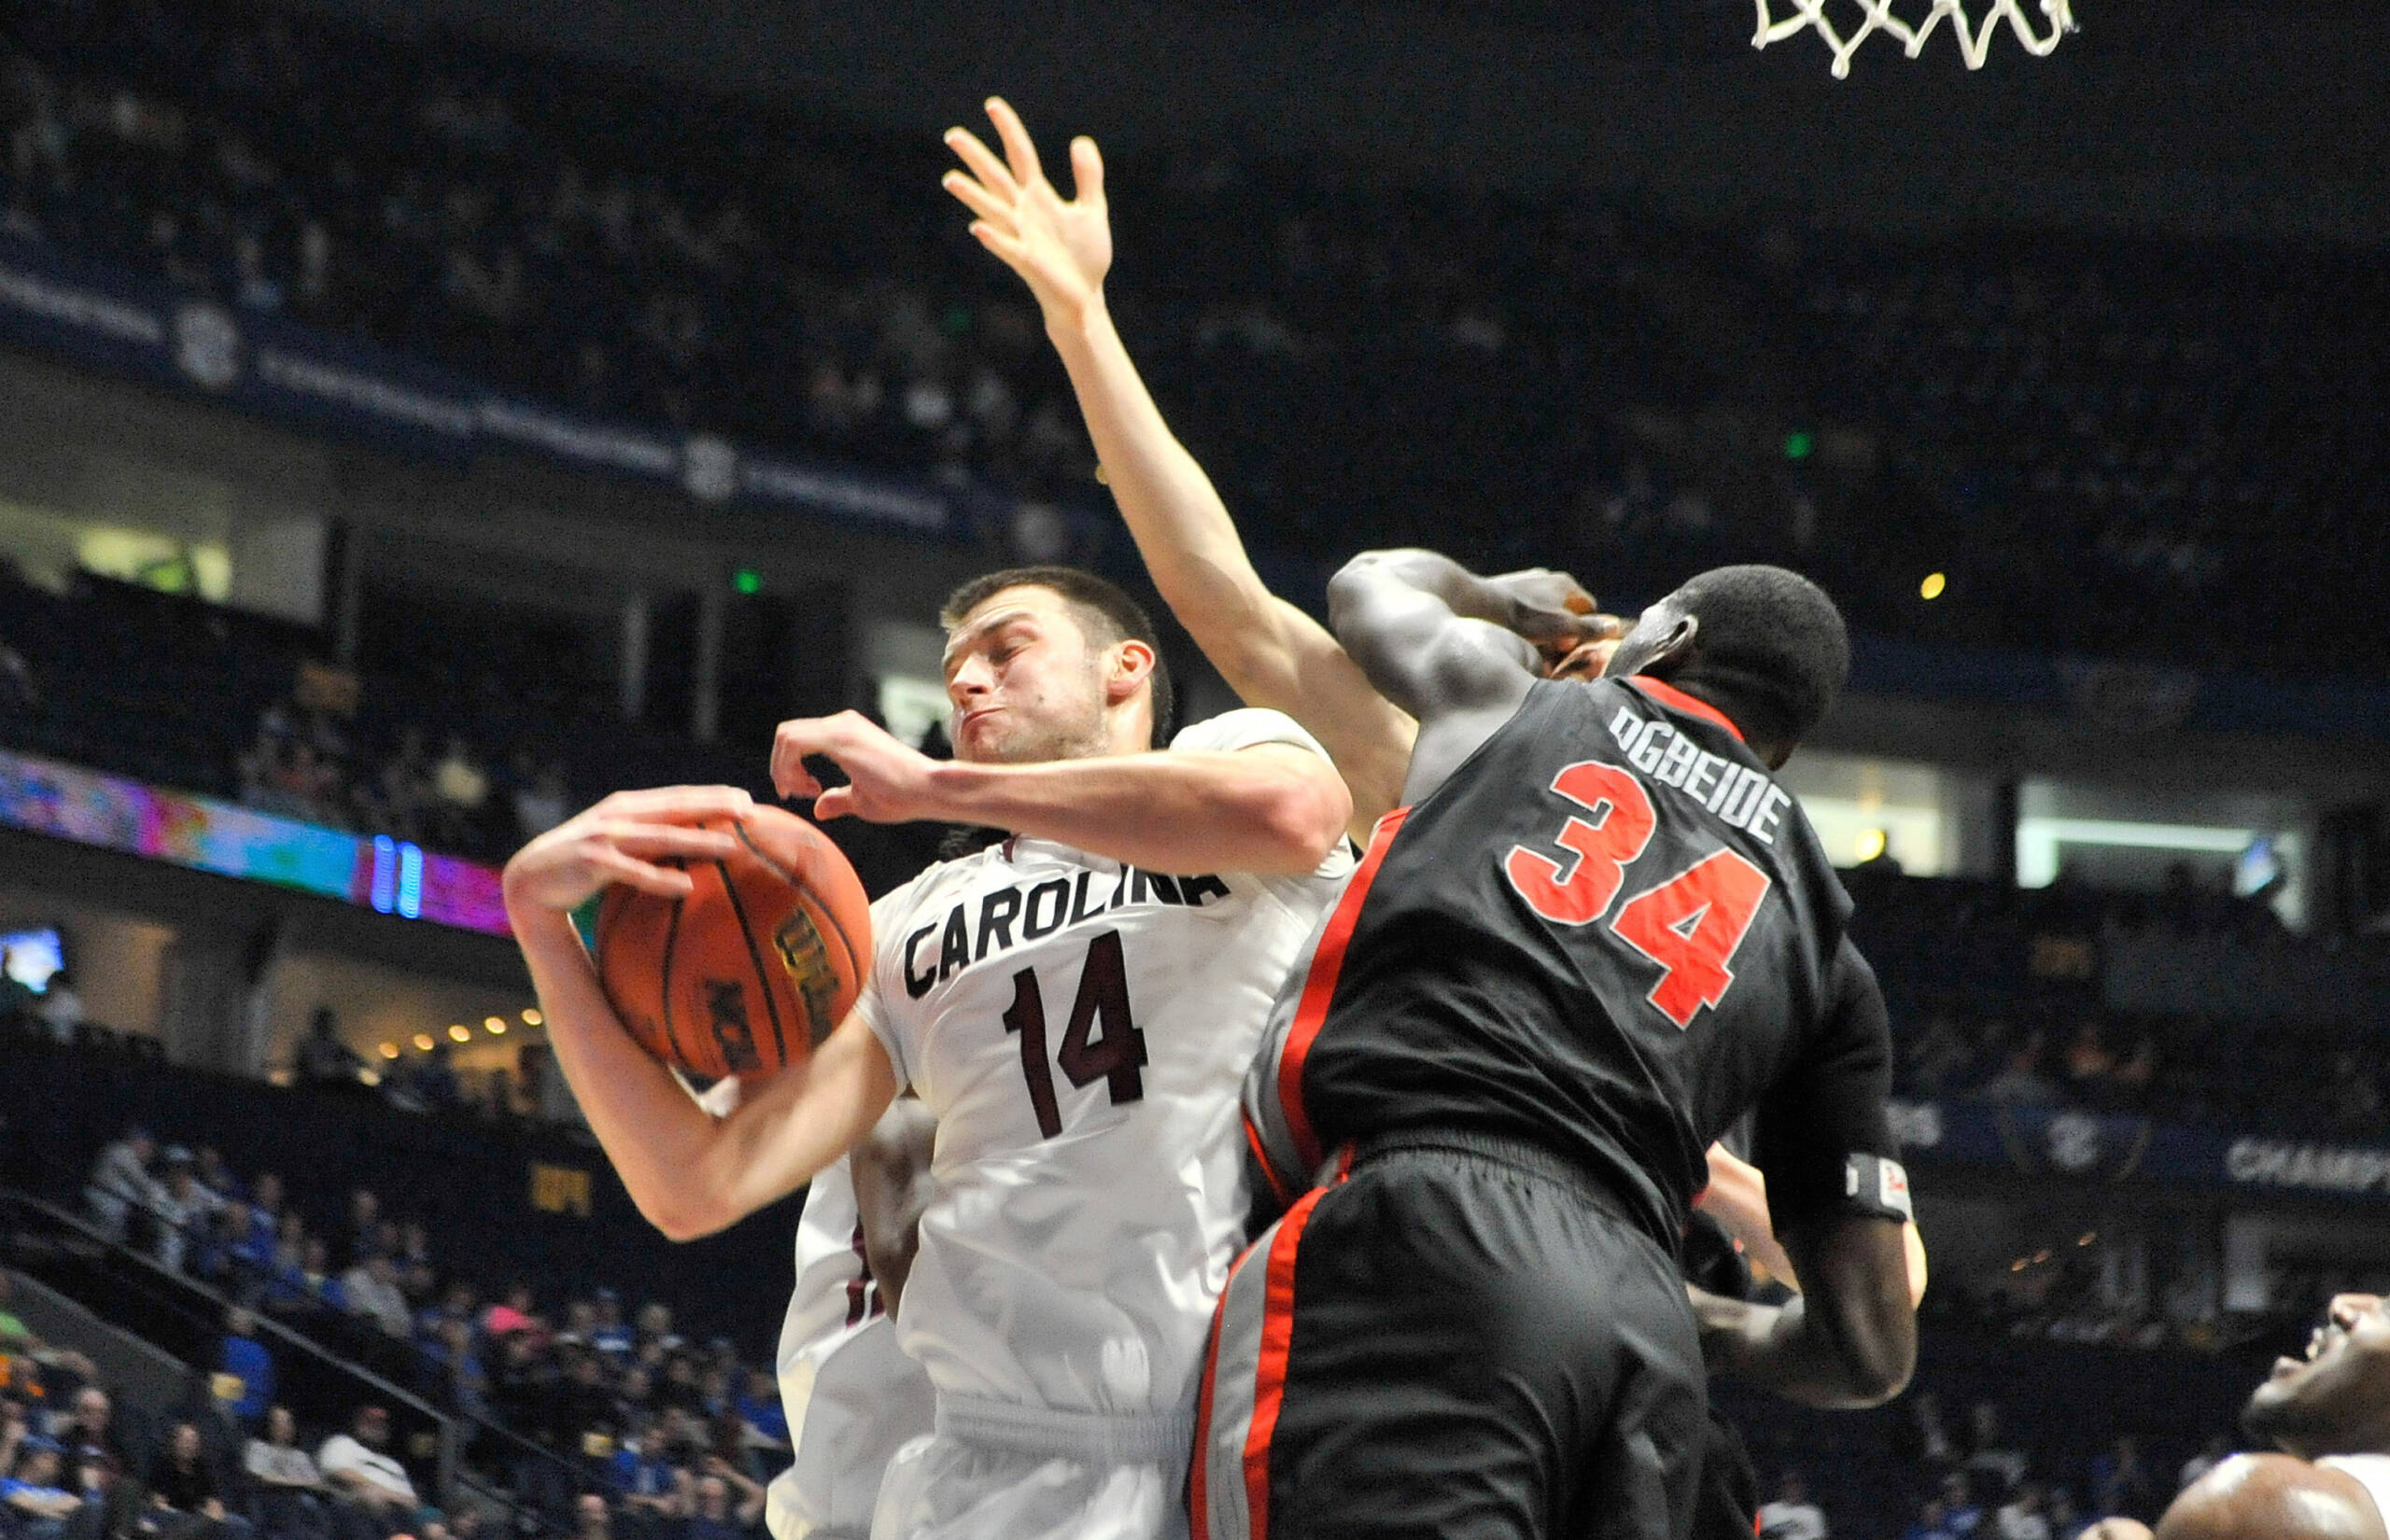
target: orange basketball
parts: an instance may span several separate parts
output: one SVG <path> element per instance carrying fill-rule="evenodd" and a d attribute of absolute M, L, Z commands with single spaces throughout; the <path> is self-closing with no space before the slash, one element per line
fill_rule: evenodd
<path fill-rule="evenodd" d="M 869 966 L 872 945 L 868 903 L 861 882 L 843 854 L 813 825 L 784 810 L 761 805 L 729 825 L 740 847 L 727 859 L 670 861 L 690 873 L 696 890 L 684 899 L 669 899 L 616 884 L 603 893 L 594 932 L 596 961 L 604 990 L 631 1034 L 655 1057 L 705 1078 L 767 1075 L 806 1058 L 851 1008 Z"/>

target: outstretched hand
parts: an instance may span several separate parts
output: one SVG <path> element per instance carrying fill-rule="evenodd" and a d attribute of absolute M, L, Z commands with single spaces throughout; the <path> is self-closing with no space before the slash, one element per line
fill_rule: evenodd
<path fill-rule="evenodd" d="M 718 859 L 733 852 L 738 842 L 727 831 L 698 827 L 707 820 L 732 820 L 753 808 L 751 794 L 738 788 L 682 786 L 616 792 L 523 847 L 506 865 L 501 885 L 508 909 L 541 908 L 570 911 L 610 884 L 619 883 L 668 898 L 686 897 L 693 881 L 678 863 L 682 861 Z"/>
<path fill-rule="evenodd" d="M 777 729 L 771 761 L 772 782 L 783 798 L 814 800 L 813 816 L 820 821 L 851 815 L 874 822 L 898 822 L 940 817 L 932 796 L 932 779 L 937 763 L 899 740 L 861 714 L 851 709 L 827 718 L 799 719 L 782 722 Z M 849 785 L 825 789 L 804 763 L 806 758 L 818 755 L 833 761 L 849 776 Z"/>
<path fill-rule="evenodd" d="M 958 126 L 944 136 L 968 170 L 949 170 L 941 184 L 976 216 L 969 231 L 1024 279 L 1049 318 L 1073 315 L 1098 298 L 1113 255 L 1100 156 L 1093 140 L 1081 135 L 1070 144 L 1076 197 L 1065 201 L 1042 172 L 1034 145 L 1018 114 L 1002 98 L 991 98 L 985 105 L 1005 152 L 1001 160 L 977 136 Z"/>

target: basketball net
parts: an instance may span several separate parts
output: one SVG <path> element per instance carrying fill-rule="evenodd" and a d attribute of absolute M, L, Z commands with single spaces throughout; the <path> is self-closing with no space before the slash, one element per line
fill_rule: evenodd
<path fill-rule="evenodd" d="M 1778 21 L 1771 12 L 1771 0 L 1756 0 L 1759 27 L 1752 42 L 1758 49 L 1809 29 L 1817 31 L 1834 51 L 1832 73 L 1837 79 L 1849 77 L 1850 57 L 1871 35 L 1880 32 L 1901 42 L 1909 59 L 1919 58 L 1928 38 L 1944 21 L 1949 21 L 1969 70 L 1982 69 L 1998 24 L 2004 20 L 2026 52 L 2039 58 L 2053 52 L 2063 35 L 2076 30 L 2068 0 L 2038 0 L 2038 7 L 2047 23 L 2046 31 L 2037 35 L 2019 0 L 1993 0 L 1980 21 L 1971 23 L 1962 0 L 1933 0 L 1930 14 L 1914 26 L 1892 12 L 1895 0 L 1848 0 L 1864 18 L 1847 38 L 1825 14 L 1829 0 L 1790 0 L 1792 13 Z"/>

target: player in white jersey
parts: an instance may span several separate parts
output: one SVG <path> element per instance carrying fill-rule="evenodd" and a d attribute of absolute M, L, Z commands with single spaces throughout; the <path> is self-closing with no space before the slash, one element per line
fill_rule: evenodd
<path fill-rule="evenodd" d="M 894 1320 L 911 1250 L 903 1234 L 915 1228 L 928 1191 L 922 1181 L 920 1201 L 888 1187 L 904 1184 L 916 1163 L 925 1179 L 933 1124 L 915 1101 L 899 1099 L 863 1145 L 816 1175 L 808 1189 L 795 1238 L 795 1281 L 780 1340 L 776 1369 L 794 1448 L 792 1464 L 768 1486 L 766 1516 L 773 1540 L 865 1540 L 885 1470 L 899 1448 L 933 1430 L 933 1395 L 924 1371 L 897 1344 Z M 878 1188 L 870 1230 L 857 1187 Z M 904 1249 L 900 1260 L 888 1255 L 891 1242 Z"/>
<path fill-rule="evenodd" d="M 1030 569 L 967 584 L 949 607 L 947 670 L 958 761 L 935 764 L 854 715 L 783 724 L 773 755 L 776 783 L 828 818 L 930 819 L 1011 830 L 1018 837 L 931 871 L 874 906 L 876 960 L 859 1006 L 804 1064 L 769 1080 L 727 1118 L 707 1116 L 620 1029 L 564 913 L 610 881 L 678 894 L 687 880 L 665 862 L 726 852 L 727 839 L 690 826 L 745 806 L 743 794 L 715 787 L 619 793 L 528 846 L 508 866 L 506 898 L 566 1074 L 636 1202 L 668 1235 L 709 1234 L 791 1190 L 836 1158 L 909 1083 L 939 1123 L 933 1188 L 898 1334 L 936 1387 L 936 1435 L 907 1449 L 887 1474 L 873 1533 L 884 1540 L 1178 1534 L 1197 1370 L 1213 1301 L 1239 1245 L 1244 1205 L 1236 1096 L 1276 988 L 1348 874 L 1349 796 L 1315 742 L 1277 713 L 1242 712 L 1188 730 L 1165 752 L 1146 752 L 1166 712 L 1150 622 L 1110 584 L 1062 569 Z M 823 792 L 802 762 L 817 753 L 837 762 L 851 783 Z"/>

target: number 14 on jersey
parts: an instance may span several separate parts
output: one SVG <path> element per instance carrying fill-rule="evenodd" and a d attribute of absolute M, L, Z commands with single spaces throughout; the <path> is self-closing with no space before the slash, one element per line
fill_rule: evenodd
<path fill-rule="evenodd" d="M 1092 938 L 1056 1061 L 1075 1088 L 1104 1079 L 1112 1105 L 1139 1101 L 1143 1096 L 1142 1068 L 1148 1061 L 1144 1037 L 1133 1022 L 1119 931 L 1110 930 Z M 1033 967 L 1014 974 L 1015 999 L 1002 1018 L 1007 1032 L 1018 1036 L 1023 1073 L 1041 1136 L 1048 1140 L 1061 1133 L 1062 1123 L 1048 1059 L 1047 1029 L 1043 994 Z"/>
<path fill-rule="evenodd" d="M 1621 903 L 1608 930 L 1663 972 L 1648 997 L 1650 1003 L 1680 1029 L 1688 1029 L 1701 1007 L 1717 1007 L 1735 980 L 1731 963 L 1772 884 L 1766 873 L 1732 848 L 1722 847 Z M 1609 911 L 1625 883 L 1626 869 L 1641 856 L 1656 827 L 1654 808 L 1641 781 L 1615 765 L 1591 760 L 1568 766 L 1554 778 L 1552 790 L 1586 811 L 1586 817 L 1569 816 L 1553 842 L 1576 859 L 1567 863 L 1523 845 L 1513 847 L 1503 862 L 1509 882 L 1536 913 L 1549 921 L 1574 927 L 1591 923 Z"/>

